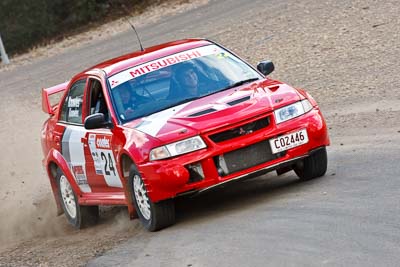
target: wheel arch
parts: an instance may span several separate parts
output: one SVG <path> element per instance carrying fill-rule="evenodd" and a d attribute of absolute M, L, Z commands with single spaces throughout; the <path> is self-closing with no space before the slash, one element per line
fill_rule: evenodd
<path fill-rule="evenodd" d="M 137 218 L 138 217 L 135 209 L 132 197 L 132 188 L 131 188 L 129 180 L 130 170 L 132 166 L 136 166 L 135 162 L 132 158 L 127 152 L 123 152 L 120 157 L 120 168 L 122 176 L 121 177 L 122 182 L 126 199 L 127 200 L 128 212 L 131 219 Z"/>
<path fill-rule="evenodd" d="M 53 149 L 49 151 L 49 152 L 45 160 L 46 171 L 48 176 L 56 203 L 57 207 L 57 214 L 59 215 L 63 214 L 63 210 L 61 206 L 58 190 L 58 187 L 56 179 L 58 170 L 62 171 L 65 175 L 71 185 L 72 188 L 76 194 L 79 200 L 82 193 L 73 176 L 69 168 L 67 163 L 62 155 L 59 151 Z"/>
<path fill-rule="evenodd" d="M 58 190 L 58 185 L 56 179 L 57 174 L 57 170 L 59 169 L 58 165 L 53 161 L 50 161 L 47 166 L 47 171 L 50 182 L 52 189 L 53 195 L 55 199 L 57 208 L 57 215 L 60 215 L 64 213 L 61 205 Z"/>

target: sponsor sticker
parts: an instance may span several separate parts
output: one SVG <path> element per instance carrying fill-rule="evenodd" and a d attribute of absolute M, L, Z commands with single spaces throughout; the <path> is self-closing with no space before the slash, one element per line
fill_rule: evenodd
<path fill-rule="evenodd" d="M 115 187 L 122 187 L 122 185 L 118 174 L 116 162 L 113 153 L 111 149 L 111 135 L 97 134 L 89 134 L 88 139 L 88 143 L 90 150 L 91 155 L 93 160 L 96 174 L 104 176 L 104 178 L 108 186 Z"/>
<path fill-rule="evenodd" d="M 76 118 L 80 117 L 79 113 L 79 109 L 71 108 L 70 107 L 68 115 L 70 119 L 71 118 Z"/>
<path fill-rule="evenodd" d="M 68 102 L 68 107 L 71 108 L 79 108 L 82 102 L 82 98 L 80 97 L 74 97 L 76 98 L 69 97 Z"/>
<path fill-rule="evenodd" d="M 89 134 L 88 143 L 94 163 L 95 170 L 96 174 L 101 175 L 103 175 L 103 171 L 102 170 L 100 154 L 98 153 L 96 143 L 96 135 L 94 134 Z"/>
<path fill-rule="evenodd" d="M 222 49 L 217 46 L 213 45 L 209 45 L 185 51 L 154 60 L 131 68 L 114 75 L 109 78 L 111 89 L 125 82 L 151 72 L 186 61 L 205 56 L 213 54 L 219 54 L 223 52 Z"/>
<path fill-rule="evenodd" d="M 72 166 L 72 171 L 74 174 L 76 181 L 78 185 L 87 185 L 88 183 L 87 178 L 85 174 L 84 167 L 82 166 Z"/>
<path fill-rule="evenodd" d="M 110 143 L 111 139 L 111 137 L 109 136 L 100 136 L 102 137 L 97 137 L 96 140 L 96 147 L 99 149 L 111 149 Z"/>

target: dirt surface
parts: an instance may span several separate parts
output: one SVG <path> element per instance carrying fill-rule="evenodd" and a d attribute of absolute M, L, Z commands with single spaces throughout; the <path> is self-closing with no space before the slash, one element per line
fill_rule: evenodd
<path fill-rule="evenodd" d="M 21 68 L 36 69 L 35 63 L 45 60 L 49 57 L 64 53 L 73 53 L 74 49 L 84 46 L 88 46 L 108 38 L 112 38 L 117 34 L 129 30 L 129 26 L 123 18 L 84 33 L 69 37 L 60 42 L 43 47 L 35 48 L 29 53 L 10 58 L 12 65 L 0 65 L 0 71 L 3 75 L 0 79 L 1 108 L 0 106 L 1 119 L 4 123 L 0 130 L 2 153 L 0 164 L 0 216 L 1 220 L 0 231 L 0 266 L 80 266 L 93 257 L 98 256 L 115 245 L 136 234 L 136 230 L 139 225 L 137 221 L 130 221 L 124 207 L 102 208 L 100 224 L 95 227 L 81 231 L 76 231 L 69 226 L 63 216 L 57 217 L 55 203 L 45 174 L 41 167 L 40 126 L 47 117 L 41 110 L 40 87 L 31 87 L 27 88 L 17 82 L 19 78 L 25 79 L 25 74 L 21 72 Z M 195 1 L 177 0 L 172 0 L 149 8 L 143 13 L 139 15 L 133 14 L 130 20 L 138 28 L 155 23 L 166 16 L 172 16 L 206 4 L 208 0 Z M 44 82 L 40 82 L 40 86 L 49 86 Z M 10 72 L 14 79 L 9 78 Z M 28 79 L 38 79 L 32 77 Z"/>
<path fill-rule="evenodd" d="M 320 104 L 328 122 L 332 143 L 331 154 L 334 161 L 327 175 L 335 177 L 337 165 L 346 163 L 338 157 L 342 154 L 350 156 L 357 151 L 365 153 L 356 155 L 361 159 L 368 154 L 368 146 L 379 144 L 391 151 L 398 151 L 400 137 L 400 35 L 400 6 L 397 0 L 380 1 L 372 0 L 337 1 L 333 0 L 320 1 L 316 0 L 254 1 L 226 0 L 183 4 L 188 7 L 180 14 L 174 14 L 181 9 L 162 7 L 171 11 L 167 15 L 162 11 L 154 8 L 155 20 L 145 15 L 140 20 L 145 46 L 172 39 L 199 36 L 207 37 L 220 42 L 254 64 L 258 61 L 267 58 L 275 61 L 276 69 L 272 77 L 308 90 Z M 135 44 L 124 36 L 110 30 L 110 34 L 99 37 L 96 31 L 51 47 L 41 48 L 19 58 L 14 66 L 0 68 L 1 113 L 3 126 L 0 130 L 2 153 L 0 165 L 0 197 L 1 201 L 0 214 L 0 265 L 11 266 L 71 266 L 84 265 L 91 259 L 103 255 L 110 249 L 130 238 L 151 240 L 153 236 L 144 232 L 137 221 L 129 221 L 124 208 L 103 209 L 100 225 L 81 231 L 75 231 L 68 226 L 64 217 L 55 217 L 55 207 L 48 182 L 41 168 L 40 126 L 46 116 L 40 112 L 40 86 L 49 86 L 66 79 L 76 72 L 101 60 L 128 51 L 121 43 Z M 383 199 L 394 199 L 394 211 L 398 210 L 398 200 L 390 192 Z M 53 74 L 45 79 L 39 75 L 44 72 Z M 366 159 L 362 163 L 367 168 L 370 161 Z M 181 226 L 188 231 L 191 225 Z M 189 9 L 198 5 L 202 5 L 196 9 Z M 396 216 L 395 224 L 400 222 Z"/>

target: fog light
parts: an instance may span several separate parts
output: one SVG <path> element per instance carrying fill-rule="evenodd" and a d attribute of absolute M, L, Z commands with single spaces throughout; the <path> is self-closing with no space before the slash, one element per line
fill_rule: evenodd
<path fill-rule="evenodd" d="M 191 183 L 204 180 L 205 177 L 204 174 L 202 167 L 200 163 L 193 163 L 195 164 L 191 164 L 187 165 L 187 169 L 188 169 L 190 175 L 189 179 L 189 183 Z"/>
<path fill-rule="evenodd" d="M 217 170 L 219 175 L 221 176 L 225 176 L 230 173 L 229 172 L 229 171 L 227 167 L 226 162 L 223 155 L 219 155 L 221 156 L 218 156 L 218 166 L 219 166 Z"/>

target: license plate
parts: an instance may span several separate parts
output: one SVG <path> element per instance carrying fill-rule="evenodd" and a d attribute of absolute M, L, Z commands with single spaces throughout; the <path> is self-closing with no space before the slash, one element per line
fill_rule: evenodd
<path fill-rule="evenodd" d="M 285 135 L 272 139 L 269 140 L 272 152 L 274 154 L 305 144 L 308 143 L 308 137 L 306 129 L 302 129 L 302 130 Z"/>

